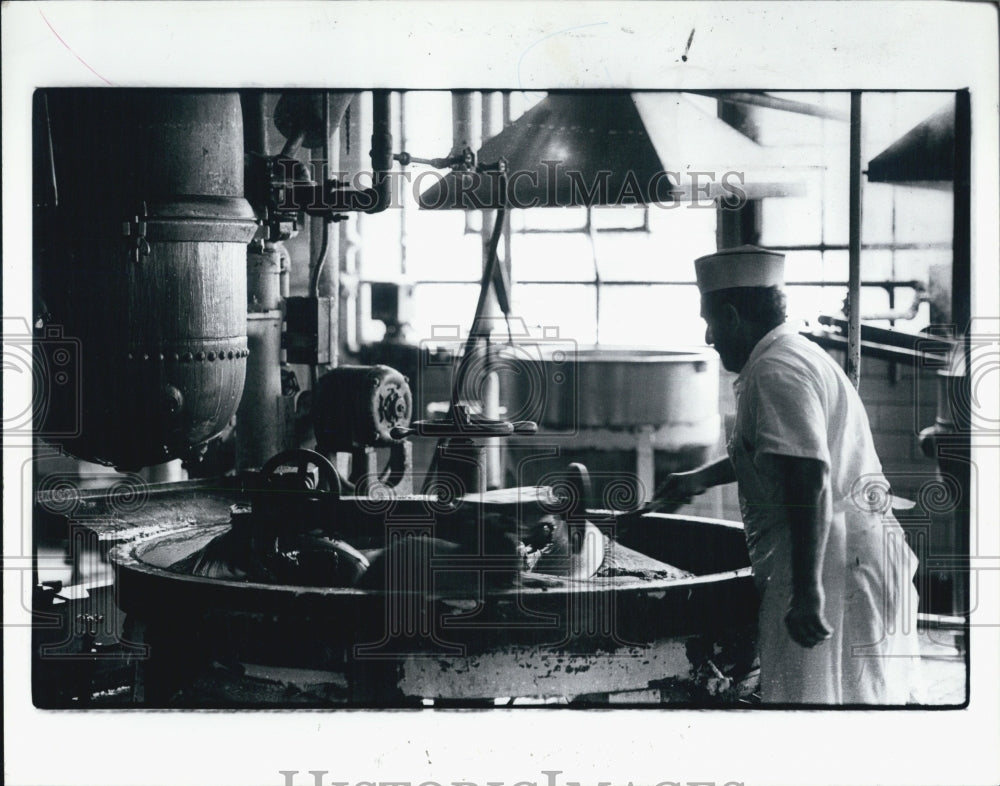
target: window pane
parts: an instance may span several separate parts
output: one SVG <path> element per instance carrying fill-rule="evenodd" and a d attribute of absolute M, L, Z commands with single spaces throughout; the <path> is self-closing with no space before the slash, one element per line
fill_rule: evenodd
<path fill-rule="evenodd" d="M 684 205 L 671 209 L 652 207 L 649 212 L 650 236 L 658 248 L 660 257 L 668 269 L 663 277 L 673 280 L 694 281 L 693 259 L 716 251 L 717 210 Z"/>
<path fill-rule="evenodd" d="M 861 312 L 863 320 L 866 316 L 875 316 L 889 310 L 889 293 L 884 289 L 877 287 L 863 287 L 861 291 Z"/>
<path fill-rule="evenodd" d="M 823 156 L 825 167 L 822 174 L 823 241 L 828 244 L 848 244 L 849 237 L 849 126 L 829 120 Z"/>
<path fill-rule="evenodd" d="M 821 175 L 818 169 L 803 173 L 803 179 L 806 184 L 806 195 L 799 197 L 771 198 L 761 200 L 761 244 L 766 245 L 798 245 L 819 243 L 822 238 L 822 202 Z"/>
<path fill-rule="evenodd" d="M 512 211 L 523 224 L 518 225 L 526 229 L 545 230 L 584 230 L 587 222 L 587 211 L 585 207 L 562 207 L 560 208 L 541 208 Z"/>
<path fill-rule="evenodd" d="M 950 190 L 944 191 L 922 188 L 896 187 L 895 225 L 896 241 L 902 243 L 950 243 L 952 239 L 953 209 L 953 196 Z"/>
<path fill-rule="evenodd" d="M 875 250 L 863 249 L 861 255 L 861 281 L 892 280 L 894 267 L 893 250 Z M 847 280 L 849 252 L 842 252 L 844 259 L 844 276 L 843 280 Z"/>
<path fill-rule="evenodd" d="M 593 207 L 591 213 L 592 224 L 595 229 L 635 229 L 644 227 L 645 216 L 648 209 L 644 206 L 626 206 Z"/>
<path fill-rule="evenodd" d="M 602 233 L 595 236 L 601 279 L 606 280 L 651 281 L 672 279 L 676 275 L 681 278 L 690 278 L 688 271 L 678 269 L 686 266 L 673 263 L 673 254 L 668 255 L 669 246 L 666 242 L 643 233 Z"/>
<path fill-rule="evenodd" d="M 894 194 L 898 189 L 893 185 L 881 183 L 871 183 L 864 181 L 862 191 L 862 242 L 866 244 L 873 243 L 891 243 L 893 239 Z"/>
<path fill-rule="evenodd" d="M 843 309 L 843 301 L 847 292 L 846 287 L 791 286 L 786 288 L 787 313 L 789 320 L 806 320 L 813 323 L 820 314 L 829 314 L 836 315 L 841 313 Z"/>
<path fill-rule="evenodd" d="M 544 285 L 520 284 L 513 287 L 512 309 L 517 317 L 522 318 L 532 334 L 539 328 L 558 328 L 560 338 L 576 341 L 579 345 L 593 345 L 596 340 L 596 287 L 581 285 Z"/>
<path fill-rule="evenodd" d="M 823 253 L 823 279 L 826 281 L 832 281 L 847 282 L 849 277 L 849 253 L 845 250 L 843 251 L 828 251 Z M 862 259 L 862 279 L 865 275 L 864 262 Z"/>
<path fill-rule="evenodd" d="M 464 234 L 464 211 L 441 210 L 437 211 L 427 210 L 423 211 L 411 211 L 407 216 L 406 259 L 408 276 L 415 280 L 455 280 L 478 281 L 482 274 L 482 239 L 480 233 Z"/>
<path fill-rule="evenodd" d="M 407 91 L 403 97 L 405 131 L 403 137 L 407 151 L 416 157 L 429 158 L 446 156 L 451 151 L 453 134 L 452 127 L 452 100 L 451 93 L 446 91 Z M 427 166 L 413 165 L 408 168 L 415 174 L 429 170 Z M 425 187 L 434 181 L 427 180 Z M 369 140 L 361 140 L 365 145 Z"/>
<path fill-rule="evenodd" d="M 821 282 L 824 278 L 823 253 L 816 251 L 794 251 L 785 253 L 785 280 L 789 282 L 814 281 Z"/>
<path fill-rule="evenodd" d="M 361 214 L 357 215 L 358 233 L 364 238 L 360 249 L 362 264 L 361 276 L 366 279 L 387 279 L 400 276 L 401 270 L 401 246 L 399 240 L 400 236 L 402 211 L 393 209 L 371 216 Z M 336 225 L 332 225 L 331 232 L 336 231 Z"/>
<path fill-rule="evenodd" d="M 952 253 L 950 249 L 943 250 L 931 249 L 917 249 L 915 250 L 900 250 L 895 252 L 896 278 L 904 280 L 912 279 L 928 282 L 930 274 L 931 266 L 944 266 L 950 268 L 952 260 Z"/>
<path fill-rule="evenodd" d="M 512 275 L 514 281 L 593 281 L 595 277 L 593 248 L 587 235 L 580 233 L 556 233 L 552 234 L 514 234 L 511 239 L 511 253 Z"/>
<path fill-rule="evenodd" d="M 601 288 L 600 343 L 608 345 L 622 345 L 667 347 L 704 345 L 705 325 L 700 316 L 700 298 L 696 286 L 638 286 L 606 286 Z M 656 315 L 651 321 L 648 315 Z"/>
<path fill-rule="evenodd" d="M 459 328 L 460 336 L 464 337 L 470 328 L 474 316 L 479 290 L 478 285 L 468 284 L 428 284 L 415 286 L 413 309 L 413 340 L 417 342 L 426 341 L 433 342 L 435 336 L 445 336 L 441 343 L 454 344 L 456 337 L 455 327 Z"/>

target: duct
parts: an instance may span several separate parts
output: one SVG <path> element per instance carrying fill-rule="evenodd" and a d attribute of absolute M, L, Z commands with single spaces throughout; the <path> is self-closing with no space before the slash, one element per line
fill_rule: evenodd
<path fill-rule="evenodd" d="M 850 122 L 849 113 L 805 102 L 776 97 L 767 93 L 719 91 L 693 91 L 700 95 L 709 96 L 730 104 L 739 104 L 822 118 Z"/>
<path fill-rule="evenodd" d="M 337 91 L 307 92 L 290 91 L 282 94 L 275 107 L 274 116 L 275 127 L 287 138 L 281 154 L 292 156 L 300 146 L 314 149 L 323 148 L 325 134 L 338 128 L 347 109 L 356 94 L 352 92 Z M 328 115 L 329 123 L 324 122 Z"/>
<path fill-rule="evenodd" d="M 492 209 L 504 202 L 510 207 L 550 207 L 669 203 L 692 199 L 739 199 L 795 195 L 804 192 L 787 170 L 765 160 L 769 152 L 703 110 L 678 93 L 553 92 L 502 132 L 486 141 L 476 156 L 482 170 L 501 160 L 507 173 L 507 185 L 502 194 L 496 172 L 453 171 L 420 195 L 420 206 L 427 209 Z"/>
<path fill-rule="evenodd" d="M 782 165 L 776 158 L 778 154 L 753 141 L 714 115 L 704 112 L 684 95 L 676 93 L 633 93 L 633 98 L 659 157 L 678 177 L 678 193 L 683 200 L 718 199 L 729 200 L 735 196 L 733 189 L 738 187 L 748 199 L 797 196 L 805 194 L 805 188 L 797 168 Z"/>
<path fill-rule="evenodd" d="M 950 190 L 954 177 L 955 119 L 954 102 L 948 105 L 916 126 L 870 161 L 868 165 L 867 174 L 869 181 L 943 190 Z"/>

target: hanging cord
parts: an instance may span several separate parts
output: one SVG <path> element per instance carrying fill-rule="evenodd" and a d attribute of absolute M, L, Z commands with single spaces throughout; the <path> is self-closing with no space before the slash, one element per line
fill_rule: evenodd
<path fill-rule="evenodd" d="M 586 230 L 591 249 L 594 274 L 595 288 L 595 344 L 600 344 L 600 325 L 601 283 L 601 276 L 597 240 L 597 231 L 593 221 L 593 207 L 588 205 L 587 212 L 587 225 Z"/>
<path fill-rule="evenodd" d="M 460 382 L 460 372 L 463 362 L 471 357 L 480 336 L 480 328 L 490 287 L 494 280 L 499 262 L 497 251 L 506 215 L 506 195 L 507 181 L 505 172 L 500 172 L 498 180 L 501 203 L 497 210 L 496 219 L 489 243 L 479 296 L 471 329 L 462 352 L 455 359 L 451 396 L 447 418 L 453 418 L 455 406 L 459 403 Z M 448 439 L 442 436 L 438 441 L 422 486 L 421 493 L 427 493 L 437 469 L 440 450 Z M 510 328 L 508 320 L 508 335 L 510 338 Z"/>
<path fill-rule="evenodd" d="M 456 372 L 453 379 L 452 395 L 450 404 L 452 408 L 458 403 L 458 386 L 459 376 L 457 372 L 463 360 L 471 355 L 481 335 L 480 331 L 490 287 L 493 283 L 499 261 L 497 253 L 498 246 L 501 235 L 506 212 L 505 204 L 501 204 L 497 211 L 496 220 L 490 240 L 487 255 L 487 261 L 484 271 L 478 300 L 472 327 L 462 353 L 455 360 Z M 506 187 L 506 176 L 501 172 L 500 179 L 501 190 Z"/>

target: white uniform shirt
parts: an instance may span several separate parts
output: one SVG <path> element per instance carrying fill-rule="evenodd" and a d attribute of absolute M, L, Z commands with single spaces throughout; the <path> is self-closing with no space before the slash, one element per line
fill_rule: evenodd
<path fill-rule="evenodd" d="M 826 352 L 785 324 L 769 332 L 757 343 L 736 382 L 737 415 L 728 450 L 736 472 L 751 561 L 762 598 L 759 635 L 762 695 L 765 701 L 789 703 L 904 703 L 913 696 L 913 656 L 916 652 L 916 595 L 911 582 L 916 561 L 889 509 L 891 497 L 874 448 L 867 415 L 858 395 L 843 372 Z M 823 554 L 824 613 L 834 632 L 831 638 L 813 648 L 804 648 L 792 641 L 783 622 L 791 596 L 791 537 L 784 511 L 776 506 L 783 482 L 768 457 L 775 455 L 815 459 L 827 466 L 830 489 L 827 514 L 832 526 Z"/>

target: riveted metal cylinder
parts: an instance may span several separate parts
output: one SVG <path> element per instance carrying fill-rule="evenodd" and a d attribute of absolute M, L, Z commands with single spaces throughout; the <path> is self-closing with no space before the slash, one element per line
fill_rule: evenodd
<path fill-rule="evenodd" d="M 56 224 L 62 237 L 56 251 L 47 261 L 40 285 L 54 323 L 80 342 L 80 379 L 76 391 L 54 405 L 79 408 L 79 434 L 65 441 L 67 449 L 82 458 L 127 468 L 155 464 L 187 454 L 225 428 L 237 408 L 243 389 L 247 356 L 246 305 L 246 246 L 256 231 L 255 215 L 243 195 L 243 140 L 240 101 L 237 92 L 137 90 L 54 90 L 49 93 L 54 165 L 59 195 Z"/>

